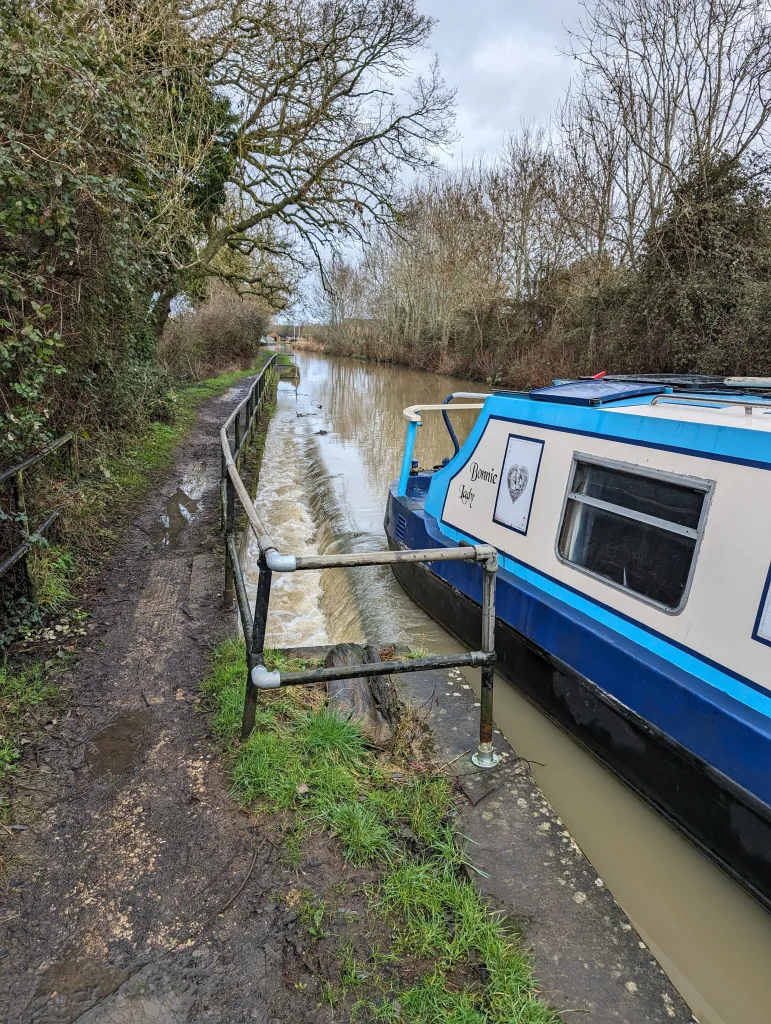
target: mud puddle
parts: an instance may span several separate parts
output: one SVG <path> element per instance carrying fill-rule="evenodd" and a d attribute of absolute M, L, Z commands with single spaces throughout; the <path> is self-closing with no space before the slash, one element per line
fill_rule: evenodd
<path fill-rule="evenodd" d="M 188 971 L 170 972 L 151 964 L 140 971 L 114 992 L 76 1020 L 75 1024 L 152 1024 L 185 1024 L 189 1018 L 189 1012 L 193 1004 L 201 994 L 198 978 L 189 976 Z"/>
<path fill-rule="evenodd" d="M 53 963 L 44 973 L 37 989 L 37 994 L 47 996 L 49 1007 L 62 1016 L 66 1014 L 70 1019 L 74 1019 L 85 1010 L 108 997 L 130 978 L 130 972 L 116 967 L 109 967 L 81 957 L 75 957 Z M 46 1019 L 37 1014 L 35 1020 Z"/>
<path fill-rule="evenodd" d="M 121 774 L 134 764 L 144 745 L 145 735 L 150 724 L 151 717 L 148 711 L 131 711 L 119 714 L 112 722 L 93 737 L 86 750 L 85 760 L 93 775 L 97 777 L 109 774 Z"/>
<path fill-rule="evenodd" d="M 183 531 L 203 510 L 202 496 L 210 482 L 210 474 L 206 463 L 202 462 L 191 468 L 186 472 L 173 494 L 167 499 L 164 511 L 160 519 L 147 531 L 156 549 L 173 548 L 178 546 Z"/>

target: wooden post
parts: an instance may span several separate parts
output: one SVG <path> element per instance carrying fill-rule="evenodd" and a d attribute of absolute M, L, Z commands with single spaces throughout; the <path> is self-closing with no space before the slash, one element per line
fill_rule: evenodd
<path fill-rule="evenodd" d="M 23 544 L 29 540 L 29 526 L 23 484 L 23 471 L 19 470 L 12 479 L 12 489 L 14 510 L 23 516 L 19 523 Z M 38 600 L 34 580 L 29 569 L 27 552 L 22 560 L 24 578 L 29 600 L 34 604 Z"/>

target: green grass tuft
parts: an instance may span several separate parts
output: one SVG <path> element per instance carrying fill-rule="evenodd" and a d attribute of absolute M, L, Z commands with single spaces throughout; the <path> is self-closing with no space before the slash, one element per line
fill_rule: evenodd
<path fill-rule="evenodd" d="M 323 979 L 321 999 L 335 1007 L 357 988 L 363 993 L 349 1011 L 349 1020 L 386 1020 L 398 1024 L 557 1024 L 559 1017 L 540 1000 L 530 958 L 462 871 L 465 844 L 454 823 L 457 815 L 448 778 L 414 773 L 400 763 L 400 779 L 382 755 L 368 747 L 355 724 L 331 714 L 318 690 L 290 688 L 260 696 L 256 730 L 244 744 L 237 743 L 247 666 L 242 642 L 231 638 L 216 648 L 210 676 L 202 686 L 216 735 L 227 745 L 233 794 L 243 805 L 282 815 L 293 823 L 284 839 L 283 860 L 295 868 L 301 863 L 303 842 L 312 831 L 323 830 L 339 839 L 345 858 L 356 865 L 379 869 L 378 882 L 368 888 L 369 913 L 388 925 L 389 948 L 368 947 L 366 956 L 359 958 L 350 942 L 339 944 L 339 980 Z M 300 914 L 313 941 L 329 937 L 324 926 L 326 911 L 323 901 L 309 901 Z M 265 662 L 271 668 L 298 670 L 302 664 L 268 651 Z"/>
<path fill-rule="evenodd" d="M 346 859 L 357 865 L 365 865 L 377 861 L 387 861 L 396 853 L 396 846 L 386 825 L 380 820 L 374 807 L 365 803 L 348 801 L 332 808 L 325 818 L 327 826 L 332 835 L 339 837 L 342 843 Z"/>
<path fill-rule="evenodd" d="M 52 708 L 60 702 L 62 695 L 62 688 L 49 680 L 42 665 L 36 665 L 13 672 L 5 666 L 0 668 L 0 783 L 14 771 L 21 752 L 21 739 L 25 733 L 35 731 L 39 714 Z"/>

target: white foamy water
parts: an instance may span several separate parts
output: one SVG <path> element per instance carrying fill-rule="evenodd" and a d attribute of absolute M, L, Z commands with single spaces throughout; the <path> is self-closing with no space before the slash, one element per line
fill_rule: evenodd
<path fill-rule="evenodd" d="M 304 453 L 308 432 L 307 420 L 298 417 L 291 403 L 281 400 L 269 427 L 255 506 L 280 550 L 300 555 L 316 554 L 316 528 L 311 515 L 306 487 L 306 468 Z M 266 646 L 288 647 L 329 643 L 325 617 L 322 611 L 321 571 L 273 574 L 266 638 Z M 245 578 L 250 601 L 254 601 L 258 576 L 256 542 L 250 532 L 249 548 L 245 566 Z"/>

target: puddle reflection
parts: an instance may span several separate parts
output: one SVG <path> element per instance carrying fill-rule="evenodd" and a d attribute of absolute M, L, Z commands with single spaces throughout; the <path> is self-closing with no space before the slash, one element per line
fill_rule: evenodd
<path fill-rule="evenodd" d="M 203 505 L 201 499 L 208 482 L 207 464 L 203 462 L 188 470 L 172 495 L 167 499 L 164 512 L 157 523 L 152 526 L 148 532 L 156 549 L 173 548 L 177 546 L 180 537 L 186 527 L 201 512 Z"/>

